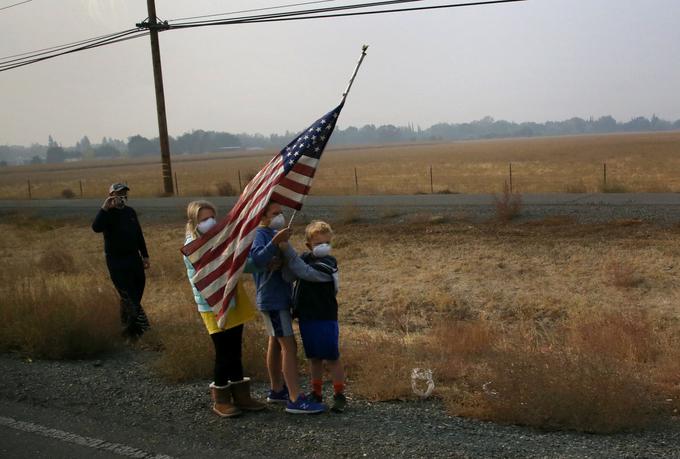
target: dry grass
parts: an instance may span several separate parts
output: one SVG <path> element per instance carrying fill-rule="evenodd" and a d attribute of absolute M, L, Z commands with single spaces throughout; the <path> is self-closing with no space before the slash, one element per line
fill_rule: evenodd
<path fill-rule="evenodd" d="M 78 276 L 60 275 L 48 270 L 33 272 L 19 270 L 18 274 L 25 277 L 19 281 L 3 276 L 2 300 L 0 310 L 0 349 L 7 351 L 17 351 L 32 358 L 66 359 L 91 357 L 114 349 L 120 345 L 120 328 L 118 314 L 118 298 L 112 287 L 93 284 Z"/>
<path fill-rule="evenodd" d="M 429 166 L 434 167 L 433 190 L 465 193 L 493 193 L 507 176 L 507 164 L 513 162 L 513 189 L 522 193 L 551 192 L 599 192 L 603 181 L 602 164 L 607 162 L 608 192 L 680 191 L 680 158 L 677 154 L 680 141 L 680 132 L 659 133 L 629 134 L 457 142 L 437 144 L 423 144 L 336 148 L 329 148 L 316 175 L 312 193 L 319 195 L 355 195 L 354 167 L 358 170 L 359 189 L 362 194 L 404 194 L 427 193 L 431 192 Z M 134 196 L 155 196 L 163 190 L 159 158 L 147 158 L 139 160 L 91 161 L 64 164 L 9 167 L 0 169 L 0 198 L 27 199 L 27 180 L 31 180 L 33 199 L 59 197 L 63 189 L 79 190 L 82 180 L 84 197 L 102 197 L 112 181 L 129 182 Z M 198 196 L 213 192 L 219 183 L 239 184 L 239 170 L 243 184 L 270 159 L 275 151 L 265 151 L 257 155 L 233 157 L 223 153 L 173 157 L 173 171 L 177 173 L 182 196 Z"/>
<path fill-rule="evenodd" d="M 677 288 L 680 228 L 659 228 L 637 221 L 583 226 L 559 217 L 522 225 L 433 222 L 431 216 L 397 224 L 335 223 L 334 253 L 341 268 L 340 313 L 342 357 L 347 368 L 349 392 L 375 401 L 412 398 L 410 371 L 416 367 L 433 369 L 437 395 L 453 414 L 546 428 L 606 432 L 639 428 L 680 410 L 680 292 Z M 110 317 L 112 334 L 117 335 L 117 302 L 112 294 L 101 251 L 101 236 L 91 232 L 88 222 L 69 223 L 35 220 L 15 216 L 0 223 L 3 234 L 0 261 L 17 269 L 3 272 L 0 341 L 4 349 L 13 348 L 40 355 L 31 345 L 18 343 L 19 336 L 32 336 L 28 342 L 48 330 L 64 341 L 88 342 L 101 336 L 83 338 L 53 317 L 21 322 L 22 313 L 38 306 L 37 298 L 50 298 L 38 309 L 71 318 L 97 319 L 95 330 L 102 330 L 101 317 Z M 207 380 L 212 376 L 212 346 L 196 310 L 178 249 L 183 241 L 181 220 L 174 224 L 146 224 L 145 231 L 152 262 L 143 303 L 152 324 L 152 332 L 142 338 L 142 344 L 159 351 L 154 368 L 168 381 Z M 264 359 L 266 339 L 260 322 L 247 324 L 243 358 L 247 374 L 266 381 Z M 634 285 L 621 274 L 610 274 L 627 266 L 633 267 L 632 277 L 645 280 Z M 294 232 L 293 245 L 302 247 L 300 222 Z M 246 276 L 246 289 L 254 296 L 252 281 Z M 63 343 L 49 348 L 68 349 Z M 86 304 L 88 314 L 79 315 Z M 105 343 L 116 343 L 115 335 Z"/>

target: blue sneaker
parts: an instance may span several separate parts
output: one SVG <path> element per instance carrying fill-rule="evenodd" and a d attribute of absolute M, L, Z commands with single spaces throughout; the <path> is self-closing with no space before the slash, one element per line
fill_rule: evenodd
<path fill-rule="evenodd" d="M 295 402 L 288 401 L 285 411 L 289 413 L 296 414 L 312 414 L 321 413 L 327 410 L 327 406 L 322 403 L 317 403 L 310 400 L 303 394 L 300 394 Z"/>
<path fill-rule="evenodd" d="M 284 385 L 282 391 L 275 391 L 271 389 L 269 391 L 266 399 L 267 403 L 279 403 L 284 404 L 289 402 L 289 393 L 288 388 Z"/>

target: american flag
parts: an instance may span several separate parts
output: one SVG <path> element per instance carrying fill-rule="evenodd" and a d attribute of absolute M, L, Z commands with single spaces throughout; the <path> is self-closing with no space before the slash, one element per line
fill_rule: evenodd
<path fill-rule="evenodd" d="M 186 255 L 196 270 L 192 281 L 211 307 L 220 327 L 224 328 L 227 311 L 246 261 L 266 204 L 271 200 L 297 210 L 301 209 L 304 198 L 308 193 L 321 156 L 332 133 L 344 102 L 319 119 L 299 135 L 269 161 L 247 185 L 229 214 L 206 233 L 182 248 L 181 252 Z"/>

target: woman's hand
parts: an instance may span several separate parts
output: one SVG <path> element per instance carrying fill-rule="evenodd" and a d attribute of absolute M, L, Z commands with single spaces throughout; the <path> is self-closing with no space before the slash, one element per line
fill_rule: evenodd
<path fill-rule="evenodd" d="M 149 258 L 142 258 L 143 264 L 144 269 L 149 269 L 150 267 L 150 262 Z"/>

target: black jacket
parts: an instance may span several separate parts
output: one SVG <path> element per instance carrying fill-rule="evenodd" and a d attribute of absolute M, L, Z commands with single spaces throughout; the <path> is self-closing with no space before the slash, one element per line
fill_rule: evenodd
<path fill-rule="evenodd" d="M 133 208 L 126 206 L 121 209 L 115 207 L 108 210 L 100 209 L 95 218 L 92 224 L 92 230 L 98 233 L 103 232 L 104 234 L 105 252 L 107 256 L 127 256 L 136 254 L 140 255 L 144 258 L 148 258 L 148 254 L 143 234 L 136 213 Z"/>
<path fill-rule="evenodd" d="M 324 282 L 314 282 L 298 279 L 295 286 L 294 293 L 294 316 L 302 320 L 338 320 L 338 305 L 336 297 L 336 284 L 334 281 Z M 303 253 L 300 258 L 307 264 L 315 269 L 336 277 L 338 271 L 336 258 L 329 256 L 321 258 L 314 257 L 312 253 Z"/>

